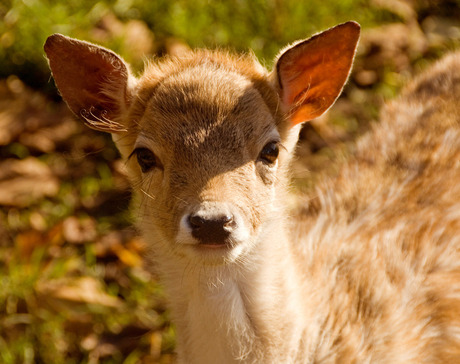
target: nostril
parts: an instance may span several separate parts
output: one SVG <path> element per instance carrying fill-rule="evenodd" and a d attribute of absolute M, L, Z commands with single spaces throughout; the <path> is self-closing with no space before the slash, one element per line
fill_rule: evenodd
<path fill-rule="evenodd" d="M 202 217 L 198 215 L 190 215 L 189 218 L 189 223 L 192 229 L 196 229 L 195 230 L 200 228 L 206 224 L 206 220 Z"/>

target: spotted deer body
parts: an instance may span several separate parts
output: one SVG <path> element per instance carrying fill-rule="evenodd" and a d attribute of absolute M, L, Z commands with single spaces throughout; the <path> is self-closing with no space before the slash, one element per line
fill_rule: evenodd
<path fill-rule="evenodd" d="M 114 53 L 97 46 L 58 35 L 50 36 L 45 46 L 56 83 L 70 108 L 93 128 L 111 133 L 126 163 L 135 196 L 134 210 L 138 225 L 150 249 L 149 257 L 160 273 L 170 299 L 172 315 L 177 328 L 177 347 L 179 363 L 442 363 L 460 361 L 460 163 L 460 110 L 460 54 L 453 54 L 407 88 L 403 95 L 384 109 L 381 123 L 359 141 L 354 154 L 337 175 L 320 183 L 307 206 L 295 212 L 286 210 L 287 171 L 301 123 L 319 116 L 333 104 L 348 76 L 359 35 L 359 25 L 350 21 L 283 50 L 270 74 L 251 57 L 209 51 L 197 51 L 180 58 L 149 64 L 141 78 L 133 78 L 127 65 Z"/>

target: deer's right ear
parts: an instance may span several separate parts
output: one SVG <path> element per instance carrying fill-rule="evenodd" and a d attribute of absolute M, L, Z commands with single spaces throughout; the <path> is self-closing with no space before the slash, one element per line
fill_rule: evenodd
<path fill-rule="evenodd" d="M 118 133 L 126 131 L 126 127 L 121 120 L 123 115 L 131 101 L 135 79 L 131 74 L 125 62 L 113 52 L 102 47 L 67 37 L 60 34 L 54 34 L 47 39 L 44 47 L 55 82 L 63 98 L 74 113 L 83 119 L 86 124 L 91 128 L 105 132 Z"/>
<path fill-rule="evenodd" d="M 291 124 L 294 125 L 314 119 L 324 113 L 335 101 L 340 94 L 350 72 L 360 33 L 360 25 L 355 22 L 347 22 L 320 33 L 306 40 L 300 42 L 288 48 L 279 56 L 272 76 L 279 95 L 281 104 Z"/>

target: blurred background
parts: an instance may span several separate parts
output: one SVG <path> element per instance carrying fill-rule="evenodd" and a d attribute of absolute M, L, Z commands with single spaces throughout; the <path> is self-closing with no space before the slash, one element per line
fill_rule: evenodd
<path fill-rule="evenodd" d="M 270 68 L 277 51 L 289 43 L 348 20 L 357 20 L 364 28 L 353 73 L 343 95 L 327 115 L 308 124 L 302 130 L 293 177 L 293 189 L 306 194 L 322 174 L 332 174 L 353 148 L 354 141 L 376 121 L 383 101 L 393 98 L 412 75 L 443 54 L 460 46 L 460 0 L 228 0 L 224 1 L 188 0 L 133 0 L 103 1 L 77 0 L 0 0 L 0 363 L 174 363 L 174 328 L 170 323 L 163 292 L 154 274 L 145 269 L 142 258 L 145 244 L 131 225 L 132 220 L 128 211 L 130 191 L 119 156 L 109 136 L 86 128 L 72 116 L 58 96 L 43 53 L 43 44 L 48 35 L 57 32 L 103 45 L 121 54 L 139 74 L 146 58 L 176 55 L 195 47 L 228 47 L 236 51 L 252 49 L 263 64 Z"/>

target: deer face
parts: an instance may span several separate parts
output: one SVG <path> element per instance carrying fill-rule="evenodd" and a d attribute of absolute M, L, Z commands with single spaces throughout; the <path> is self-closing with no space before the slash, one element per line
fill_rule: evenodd
<path fill-rule="evenodd" d="M 173 255 L 209 264 L 223 264 L 241 259 L 254 250 L 259 240 L 271 237 L 270 223 L 282 215 L 282 203 L 277 203 L 283 192 L 284 166 L 293 147 L 300 124 L 319 116 L 333 104 L 347 79 L 359 36 L 359 25 L 350 21 L 287 48 L 278 58 L 273 71 L 269 73 L 251 57 L 238 57 L 219 52 L 199 51 L 182 58 L 151 64 L 140 79 L 134 78 L 121 58 L 107 49 L 59 35 L 50 36 L 44 45 L 56 83 L 72 111 L 83 119 L 90 127 L 111 133 L 122 155 L 127 160 L 128 172 L 138 199 L 135 213 L 144 236 L 159 256 Z"/>
<path fill-rule="evenodd" d="M 146 236 L 155 236 L 155 241 L 162 241 L 177 254 L 220 261 L 234 260 L 242 253 L 248 250 L 257 242 L 262 226 L 276 216 L 276 187 L 279 182 L 279 156 L 287 152 L 283 149 L 282 134 L 286 134 L 286 128 L 279 130 L 278 125 L 285 123 L 269 106 L 271 100 L 265 100 L 250 78 L 210 62 L 205 62 L 168 76 L 143 91 L 149 95 L 148 100 L 141 102 L 134 101 L 132 119 L 136 119 L 137 131 L 128 163 L 134 186 L 139 196 L 139 223 Z M 265 92 L 274 98 L 276 94 L 266 79 Z"/>

